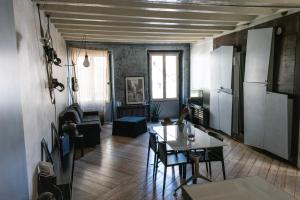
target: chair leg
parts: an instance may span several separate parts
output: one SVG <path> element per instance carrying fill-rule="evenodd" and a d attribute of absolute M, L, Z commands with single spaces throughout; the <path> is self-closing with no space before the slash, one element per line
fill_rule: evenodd
<path fill-rule="evenodd" d="M 182 176 L 182 174 L 183 170 L 182 172 L 183 168 L 182 170 L 182 165 L 178 165 L 179 170 L 179 174 L 181 178 Z"/>
<path fill-rule="evenodd" d="M 223 176 L 224 180 L 226 180 L 225 167 L 224 160 L 221 161 L 222 163 Z"/>
<path fill-rule="evenodd" d="M 155 154 L 155 162 L 154 166 L 155 170 L 155 175 L 154 180 L 156 181 L 157 174 L 158 166 L 158 156 L 159 155 Z"/>
<path fill-rule="evenodd" d="M 81 157 L 85 156 L 84 155 L 84 145 L 82 139 L 80 142 L 81 153 Z"/>
<path fill-rule="evenodd" d="M 146 169 L 148 169 L 149 160 L 150 150 L 150 146 L 148 146 L 148 150 L 147 159 L 147 165 Z"/>
<path fill-rule="evenodd" d="M 167 171 L 167 167 L 165 167 L 164 170 L 164 174 L 163 187 L 163 197 L 164 195 L 165 189 L 166 175 Z"/>
<path fill-rule="evenodd" d="M 183 179 L 186 179 L 186 165 L 187 164 L 183 165 Z"/>
<path fill-rule="evenodd" d="M 209 172 L 210 178 L 212 176 L 211 163 L 210 161 L 208 165 L 209 165 Z"/>
<path fill-rule="evenodd" d="M 152 177 L 154 181 L 155 179 L 155 174 L 157 169 L 155 168 L 157 168 L 156 161 L 157 154 L 154 154 L 154 158 L 153 171 L 153 177 Z M 147 164 L 147 166 L 148 166 L 148 165 Z"/>
<path fill-rule="evenodd" d="M 206 166 L 206 170 L 207 176 L 209 172 L 208 169 L 208 164 L 209 163 L 205 162 Z"/>

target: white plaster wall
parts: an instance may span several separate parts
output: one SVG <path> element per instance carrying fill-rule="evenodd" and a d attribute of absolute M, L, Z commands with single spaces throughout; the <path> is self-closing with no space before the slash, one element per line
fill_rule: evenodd
<path fill-rule="evenodd" d="M 209 78 L 210 80 L 209 72 L 210 54 L 213 49 L 213 40 L 206 40 L 208 41 L 198 42 L 200 43 L 191 44 L 191 72 L 191 90 L 196 89 L 205 89 L 209 90 L 210 83 Z"/>
<path fill-rule="evenodd" d="M 35 4 L 29 0 L 13 0 L 14 8 L 17 36 L 18 58 L 19 63 L 21 90 L 21 97 L 23 117 L 24 134 L 25 142 L 29 193 L 30 199 L 36 199 L 36 183 L 37 179 L 36 174 L 36 167 L 41 158 L 40 142 L 44 137 L 50 146 L 51 144 L 51 133 L 50 124 L 52 121 L 56 121 L 58 115 L 67 104 L 67 90 L 65 89 L 63 93 L 55 92 L 57 108 L 56 108 L 51 104 L 47 84 L 47 77 L 42 45 L 40 42 L 40 33 L 37 8 Z M 51 33 L 55 48 L 59 57 L 62 59 L 62 65 L 66 64 L 66 49 L 65 42 L 62 37 L 58 34 L 53 25 L 51 25 Z M 61 68 L 53 65 L 54 76 L 67 87 L 67 68 L 65 67 Z M 46 19 L 42 12 L 43 23 L 46 30 Z"/>
<path fill-rule="evenodd" d="M 202 41 L 198 43 L 191 44 L 190 57 L 190 61 L 191 65 L 190 70 L 190 86 L 191 90 L 203 90 L 204 92 L 204 104 L 207 104 L 209 100 L 210 80 L 210 54 L 213 49 L 213 41 L 214 40 L 210 39 L 208 40 Z"/>
<path fill-rule="evenodd" d="M 19 76 L 19 66 L 16 59 L 17 55 L 15 28 L 13 10 L 13 4 L 11 0 L 0 0 L 0 51 L 0 90 L 1 94 L 0 103 L 0 177 L 0 199 L 7 200 L 27 200 L 28 198 L 27 176 L 25 152 L 25 145 L 23 131 L 23 125 L 20 93 Z"/>

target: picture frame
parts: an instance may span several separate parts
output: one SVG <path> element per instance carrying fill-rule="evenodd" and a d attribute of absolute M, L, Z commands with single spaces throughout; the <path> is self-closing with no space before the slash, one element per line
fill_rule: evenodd
<path fill-rule="evenodd" d="M 142 76 L 139 76 L 135 77 L 126 77 L 125 79 L 126 97 L 126 104 L 143 104 L 145 100 L 145 94 L 144 77 Z"/>

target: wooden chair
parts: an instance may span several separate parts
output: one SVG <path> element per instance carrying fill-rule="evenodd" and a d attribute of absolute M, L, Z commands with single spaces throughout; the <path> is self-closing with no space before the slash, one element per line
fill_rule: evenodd
<path fill-rule="evenodd" d="M 165 187 L 166 175 L 167 171 L 167 167 L 170 167 L 179 166 L 180 169 L 183 169 L 189 162 L 188 163 L 188 158 L 183 153 L 169 154 L 168 153 L 167 148 L 167 144 L 164 142 L 158 142 L 158 155 L 156 156 L 155 167 L 155 178 L 156 180 L 158 164 L 158 158 L 164 165 L 164 171 L 163 190 L 163 194 L 164 196 Z"/>
<path fill-rule="evenodd" d="M 224 181 L 226 179 L 225 168 L 223 152 L 223 147 L 213 147 L 215 148 L 210 148 L 206 150 L 205 156 L 205 160 L 209 163 L 209 169 L 210 177 L 212 173 L 211 168 L 211 162 L 218 161 L 220 161 L 222 164 L 222 168 Z M 223 138 L 219 135 L 216 133 L 212 132 L 208 132 L 208 135 L 217 139 L 221 141 L 223 141 Z"/>

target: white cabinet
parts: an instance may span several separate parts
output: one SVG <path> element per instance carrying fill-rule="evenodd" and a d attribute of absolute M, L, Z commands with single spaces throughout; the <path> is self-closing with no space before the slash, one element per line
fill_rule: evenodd
<path fill-rule="evenodd" d="M 211 90 L 215 90 L 220 89 L 221 85 L 220 84 L 220 74 L 219 72 L 220 68 L 219 64 L 221 63 L 219 62 L 220 56 L 220 51 L 221 50 L 217 49 L 211 52 L 210 75 L 210 88 Z"/>
<path fill-rule="evenodd" d="M 291 132 L 290 128 L 293 127 L 289 125 L 292 121 L 292 100 L 288 99 L 287 95 L 269 92 L 267 92 L 266 99 L 265 133 L 264 138 L 264 149 L 281 157 L 289 160 L 290 146 Z"/>
<path fill-rule="evenodd" d="M 244 140 L 245 144 L 266 150 L 285 159 L 289 159 L 290 151 L 291 136 L 292 108 L 292 100 L 288 99 L 287 95 L 269 92 L 266 92 L 266 85 L 259 83 L 244 83 Z"/>
<path fill-rule="evenodd" d="M 265 28 L 259 29 L 249 30 L 247 39 L 246 60 L 245 73 L 245 77 L 244 82 L 254 82 L 267 83 L 269 74 L 272 70 L 272 62 L 269 61 L 272 60 L 272 50 L 273 32 L 273 28 Z"/>
<path fill-rule="evenodd" d="M 232 75 L 233 57 L 233 46 L 223 46 L 218 49 L 220 49 L 220 53 L 221 55 L 219 59 L 220 63 L 219 65 L 220 77 L 220 87 L 228 89 L 231 89 L 232 87 Z"/>
<path fill-rule="evenodd" d="M 223 46 L 214 50 L 211 54 L 211 61 L 212 61 L 210 70 L 211 76 L 210 107 L 210 127 L 215 129 L 220 130 L 229 135 L 231 135 L 232 125 L 232 75 L 233 57 L 233 53 L 234 49 L 233 46 Z"/>
<path fill-rule="evenodd" d="M 265 120 L 266 98 L 266 85 L 261 83 L 244 83 L 244 142 L 245 144 L 259 148 L 264 148 L 264 142 Z"/>
<path fill-rule="evenodd" d="M 210 127 L 215 129 L 218 130 L 220 129 L 220 124 L 219 107 L 219 92 L 216 90 L 211 90 L 210 93 L 210 114 L 209 123 Z"/>
<path fill-rule="evenodd" d="M 232 101 L 233 99 L 232 94 L 230 94 L 223 92 L 219 92 L 219 102 L 220 124 L 220 130 L 227 134 L 231 136 L 232 128 Z"/>

